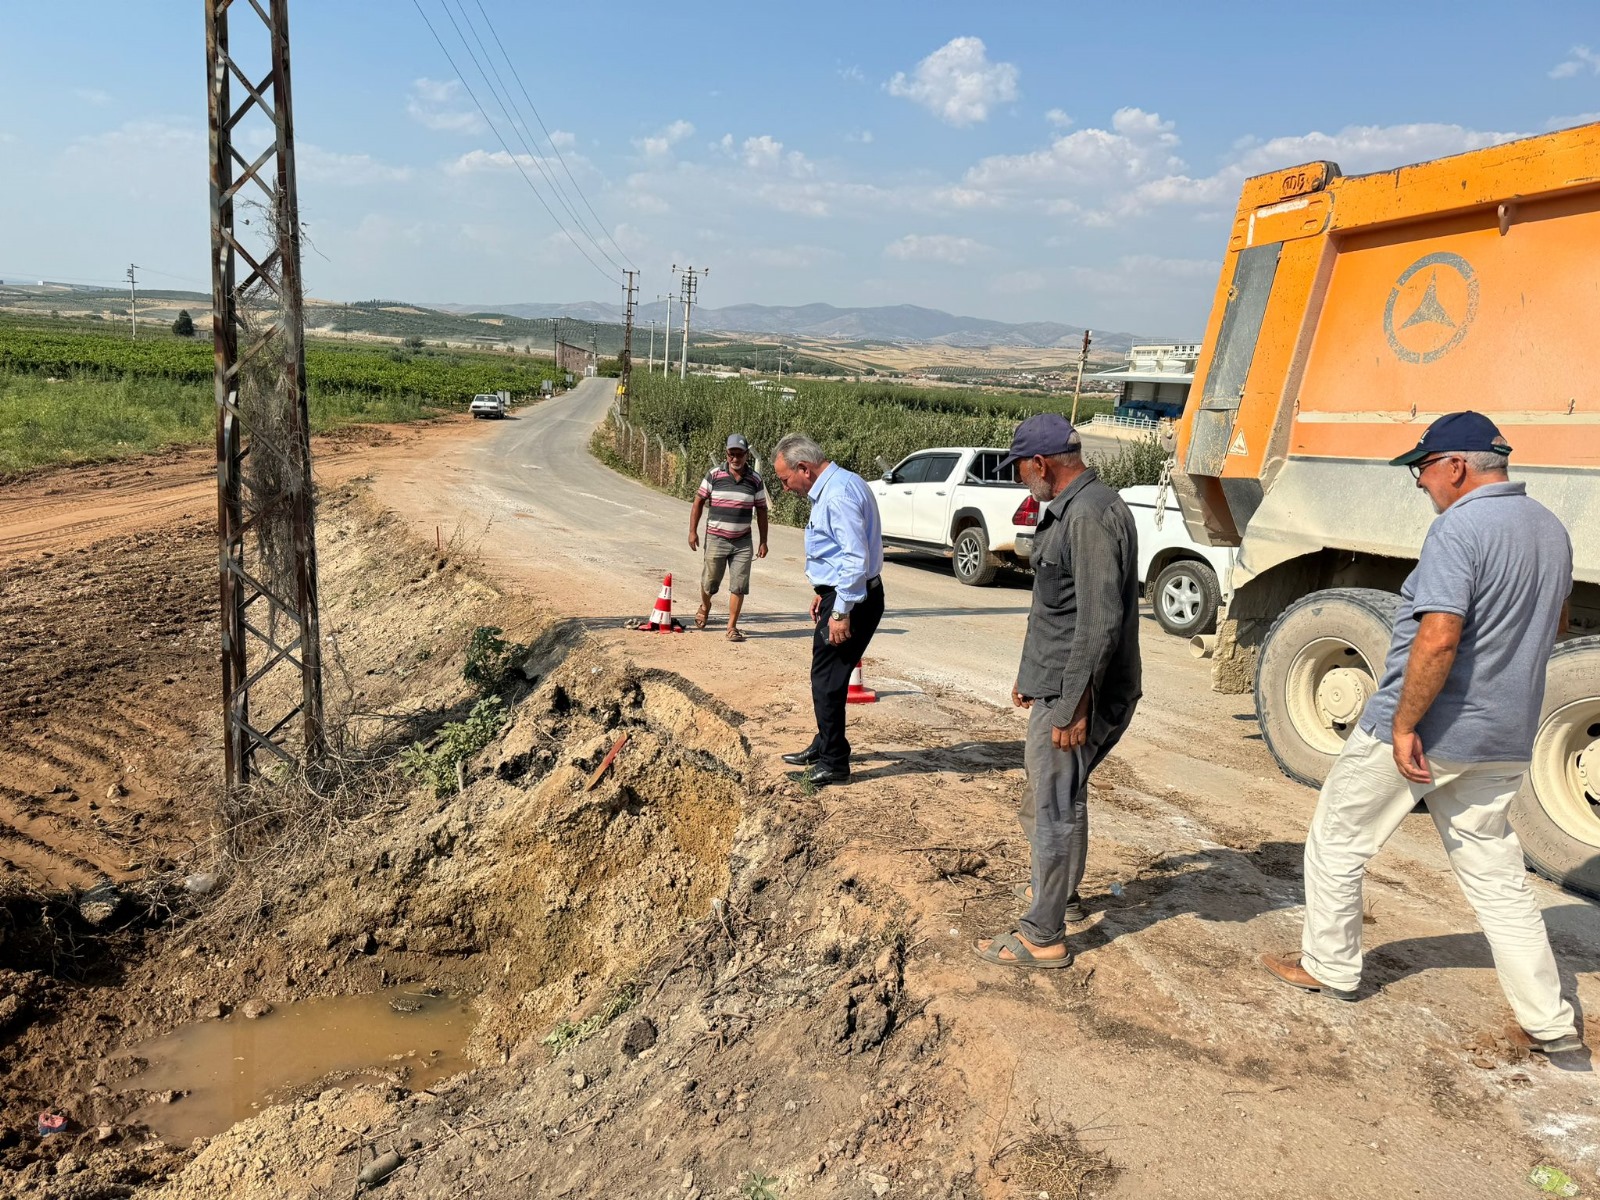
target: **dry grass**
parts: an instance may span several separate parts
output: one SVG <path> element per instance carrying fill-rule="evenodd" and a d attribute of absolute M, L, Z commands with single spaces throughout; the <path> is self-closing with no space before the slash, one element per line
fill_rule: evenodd
<path fill-rule="evenodd" d="M 1043 1119 L 1036 1112 L 1030 1115 L 1030 1133 L 999 1150 L 992 1160 L 1003 1179 L 1030 1196 L 1048 1194 L 1051 1200 L 1079 1200 L 1109 1186 L 1117 1177 L 1119 1169 L 1105 1152 L 1083 1146 L 1078 1130 L 1071 1126 Z"/>
<path fill-rule="evenodd" d="M 231 789 L 216 799 L 213 836 L 198 849 L 204 873 L 213 876 L 216 886 L 208 890 L 201 914 L 188 928 L 189 935 L 227 928 L 232 936 L 251 937 L 299 893 L 304 876 L 324 861 L 329 848 L 360 827 L 375 824 L 404 806 L 409 784 L 395 773 L 392 756 L 334 748 L 316 763 L 290 768 L 275 764 L 245 787 Z"/>

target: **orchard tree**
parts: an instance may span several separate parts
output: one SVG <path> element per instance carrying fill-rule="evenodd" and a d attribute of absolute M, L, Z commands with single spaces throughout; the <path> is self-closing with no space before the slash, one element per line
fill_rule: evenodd
<path fill-rule="evenodd" d="M 172 325 L 172 332 L 176 335 L 182 337 L 192 337 L 196 335 L 196 328 L 190 313 L 186 310 L 181 310 Z"/>

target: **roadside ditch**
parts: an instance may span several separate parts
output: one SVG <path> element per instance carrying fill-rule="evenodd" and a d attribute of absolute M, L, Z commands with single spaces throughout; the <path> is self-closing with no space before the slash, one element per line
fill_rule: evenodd
<path fill-rule="evenodd" d="M 926 1195 L 968 1195 L 976 1165 L 956 1157 L 960 1086 L 941 1070 L 944 1027 L 905 992 L 907 921 L 898 900 L 822 860 L 811 836 L 824 811 L 812 798 L 763 782 L 736 714 L 672 673 L 639 669 L 482 579 L 470 544 L 417 545 L 354 486 L 325 497 L 318 524 L 334 761 L 316 780 L 278 780 L 222 802 L 211 751 L 217 724 L 206 708 L 216 623 L 201 616 L 212 562 L 195 523 L 143 536 L 138 547 L 183 596 L 123 590 L 119 618 L 95 626 L 96 650 L 63 625 L 55 650 L 116 661 L 150 629 L 149 602 L 182 627 L 160 670 L 170 696 L 159 756 L 133 731 L 103 749 L 139 787 L 138 855 L 122 857 L 116 877 L 70 848 L 98 826 L 54 817 L 52 852 L 84 876 L 53 885 L 14 863 L 4 876 L 6 970 L 0 972 L 0 1175 L 9 1194 L 68 1198 L 334 1195 L 377 1173 L 402 1195 L 526 1195 L 530 1179 L 551 1195 L 882 1194 L 893 1176 Z M 284 1062 L 297 1020 L 338 1031 L 324 1041 L 372 1047 L 371 1061 Z M 10 732 L 2 761 L 34 771 L 18 794 L 47 813 L 35 735 Z M 9 572 L 41 612 L 62 602 L 43 560 Z M 68 725 L 71 674 L 28 710 L 39 729 Z M 76 568 L 91 578 L 132 551 L 125 538 L 88 547 Z M 64 1132 L 41 1137 L 30 1127 L 44 1111 L 67 1118 Z M 330 1027 L 336 997 L 377 996 Z M 48 770 L 83 775 L 91 764 L 63 760 Z M 130 651 L 127 686 L 150 666 Z M 185 1074 L 184 1054 L 200 1058 L 210 1074 Z"/>

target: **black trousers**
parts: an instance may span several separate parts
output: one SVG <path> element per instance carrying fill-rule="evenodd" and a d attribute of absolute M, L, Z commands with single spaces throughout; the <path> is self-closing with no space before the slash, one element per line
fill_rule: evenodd
<path fill-rule="evenodd" d="M 863 657 L 884 613 L 884 594 L 880 581 L 868 587 L 866 598 L 851 611 L 851 634 L 844 643 L 834 647 L 828 640 L 828 619 L 833 609 L 835 593 L 833 588 L 819 588 L 822 618 L 814 631 L 811 677 L 813 703 L 818 732 L 811 746 L 818 754 L 818 766 L 837 773 L 848 773 L 850 746 L 846 736 L 847 693 L 850 674 Z"/>

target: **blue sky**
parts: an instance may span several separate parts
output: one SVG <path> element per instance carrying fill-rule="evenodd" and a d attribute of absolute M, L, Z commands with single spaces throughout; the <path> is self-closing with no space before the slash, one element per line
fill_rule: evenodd
<path fill-rule="evenodd" d="M 1592 3 L 1349 3 L 1325 11 L 1262 3 L 905 3 L 529 5 L 480 0 L 603 231 L 561 173 L 569 198 L 610 257 L 637 265 L 646 298 L 671 288 L 670 263 L 710 266 L 701 303 L 917 304 L 1005 320 L 1054 320 L 1166 336 L 1199 334 L 1240 182 L 1248 174 L 1327 157 L 1351 172 L 1381 169 L 1580 121 L 1600 109 L 1599 26 Z M 601 271 L 584 259 L 552 221 L 454 76 L 411 0 L 290 0 L 308 290 L 328 299 L 383 297 L 480 303 L 619 298 L 616 272 L 551 195 L 549 201 Z M 149 286 L 209 287 L 203 8 L 192 0 L 82 0 L 71 7 L 0 0 L 0 274 L 115 283 L 132 260 Z M 483 24 L 478 0 L 419 0 L 535 182 L 563 169 L 540 132 L 529 156 L 455 40 L 446 12 Z"/>

